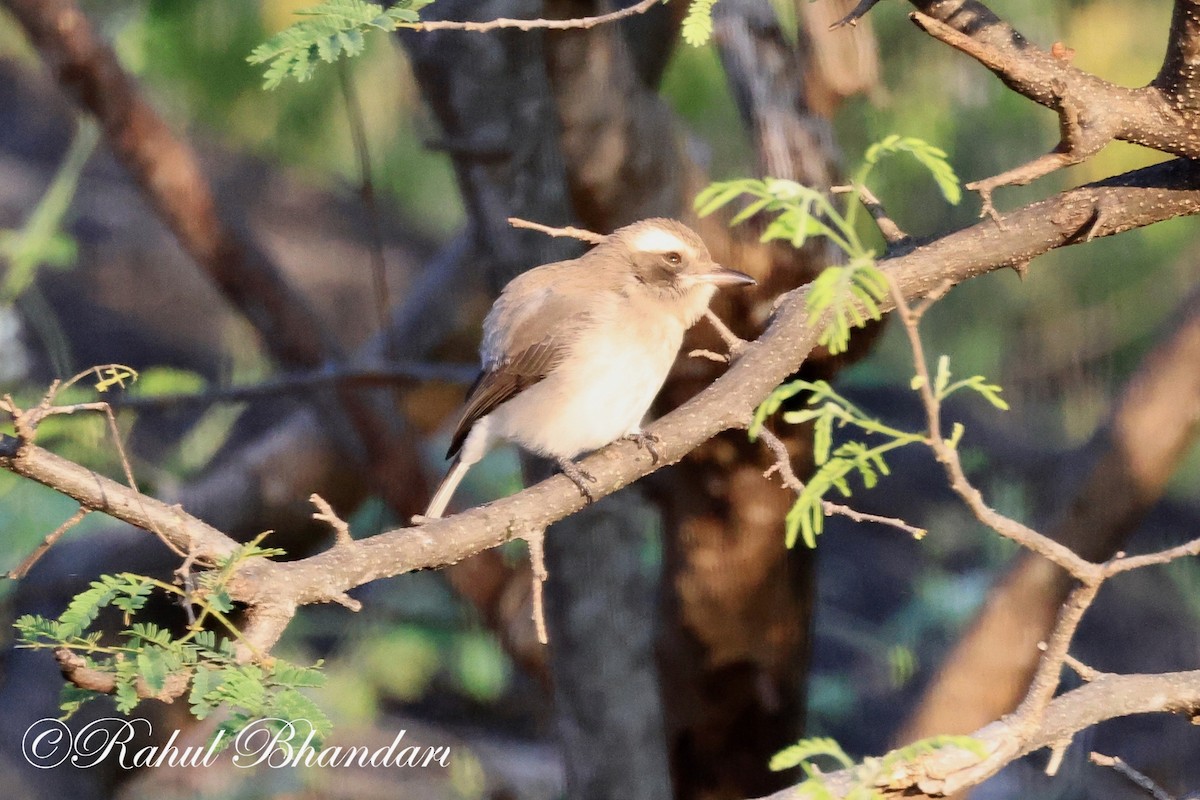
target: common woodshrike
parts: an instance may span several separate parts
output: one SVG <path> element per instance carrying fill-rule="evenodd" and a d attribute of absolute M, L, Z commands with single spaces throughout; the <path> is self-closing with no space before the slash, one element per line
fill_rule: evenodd
<path fill-rule="evenodd" d="M 675 360 L 685 331 L 704 313 L 718 286 L 756 283 L 749 275 L 715 264 L 701 238 L 687 226 L 671 219 L 649 219 L 626 226 L 608 235 L 582 257 L 535 267 L 509 282 L 483 322 L 482 372 L 469 393 L 446 456 L 455 460 L 423 516 L 439 518 L 464 475 L 498 439 L 508 440 L 535 454 L 555 460 L 589 500 L 593 498 L 586 483 L 595 481 L 571 460 L 626 436 L 656 452 L 639 426 Z"/>

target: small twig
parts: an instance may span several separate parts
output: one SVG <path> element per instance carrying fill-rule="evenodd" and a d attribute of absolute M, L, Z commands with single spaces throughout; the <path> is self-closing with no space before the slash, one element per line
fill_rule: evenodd
<path fill-rule="evenodd" d="M 1105 577 L 1151 565 L 1164 564 L 1179 558 L 1193 556 L 1200 556 L 1200 539 L 1196 539 L 1158 552 L 1135 556 L 1125 556 L 1121 554 L 1101 565 Z"/>
<path fill-rule="evenodd" d="M 1091 682 L 1099 678 L 1104 676 L 1104 673 L 1089 666 L 1071 655 L 1067 654 L 1063 659 L 1063 663 L 1074 671 L 1084 682 Z"/>
<path fill-rule="evenodd" d="M 592 244 L 596 244 L 604 240 L 605 236 L 601 234 L 586 230 L 569 226 L 565 227 L 554 227 L 510 216 L 507 221 L 515 228 L 534 230 L 553 237 L 566 237 L 578 239 Z"/>
<path fill-rule="evenodd" d="M 980 217 L 989 216 L 999 225 L 1003 227 L 1002 217 L 994 207 L 993 196 L 995 189 L 1006 186 L 1022 186 L 1059 169 L 1079 163 L 1085 159 L 1087 155 L 1077 155 L 1056 150 L 991 177 L 966 183 L 964 188 L 979 193 L 981 201 Z"/>
<path fill-rule="evenodd" d="M 17 580 L 23 579 L 32 567 L 67 531 L 78 523 L 93 510 L 84 506 L 80 506 L 73 515 L 52 532 L 46 536 L 41 544 L 23 560 L 19 566 L 7 573 L 6 578 Z"/>
<path fill-rule="evenodd" d="M 545 529 L 539 529 L 525 537 L 529 550 L 532 572 L 532 589 L 531 593 L 532 615 L 539 642 L 544 645 L 549 644 L 548 632 L 545 619 L 544 602 L 544 583 L 548 575 L 545 564 L 544 549 Z"/>
<path fill-rule="evenodd" d="M 729 363 L 730 359 L 728 356 L 705 349 L 694 349 L 687 353 L 689 358 L 703 358 L 720 363 Z"/>
<path fill-rule="evenodd" d="M 772 452 L 777 460 L 763 474 L 764 479 L 778 471 L 783 484 L 798 495 L 804 491 L 805 485 L 795 474 L 786 445 L 772 430 L 762 427 L 757 435 Z M 871 522 L 897 528 L 908 533 L 918 540 L 927 534 L 927 530 L 913 526 L 901 519 L 861 512 L 847 506 L 823 500 L 821 504 L 824 512 L 827 516 L 838 515 L 846 517 L 856 522 Z"/>
<path fill-rule="evenodd" d="M 312 515 L 315 520 L 326 522 L 334 529 L 336 540 L 336 545 L 345 545 L 354 541 L 348 523 L 338 516 L 329 503 L 317 493 L 312 493 L 309 498 L 310 502 L 318 509 Z"/>
<path fill-rule="evenodd" d="M 831 187 L 831 193 L 855 193 L 862 204 L 875 221 L 876 225 L 888 246 L 889 250 L 903 247 L 910 241 L 910 237 L 888 215 L 880 200 L 864 185 L 856 186 L 845 185 Z"/>
<path fill-rule="evenodd" d="M 941 402 L 933 393 L 933 383 L 918 328 L 918 320 L 912 308 L 894 282 L 889 278 L 889 289 L 910 344 L 920 397 L 926 413 L 928 432 L 926 442 L 945 470 L 952 489 L 964 502 L 979 521 L 999 534 L 1050 560 L 1084 583 L 1094 583 L 1102 579 L 1102 570 L 1100 566 L 1086 560 L 1067 547 L 1017 521 L 1003 515 L 988 506 L 982 495 L 967 479 L 956 448 L 950 446 L 942 436 Z"/>
<path fill-rule="evenodd" d="M 139 504 L 143 504 L 143 496 L 136 482 L 130 461 L 122 443 L 119 428 L 111 406 L 103 401 L 80 403 L 64 406 L 53 405 L 56 394 L 72 386 L 84 377 L 94 373 L 100 377 L 105 369 L 115 373 L 126 368 L 120 365 L 106 365 L 99 367 L 92 367 L 77 374 L 65 382 L 54 380 L 38 405 L 27 411 L 20 411 L 6 395 L 6 401 L 14 419 L 14 426 L 22 441 L 30 444 L 34 441 L 38 425 L 48 416 L 69 415 L 84 411 L 98 411 L 103 413 L 127 484 Z M 186 553 L 176 546 L 157 525 L 152 525 L 149 529 L 173 552 L 182 558 L 186 558 Z M 112 381 L 124 386 L 124 374 L 114 378 L 102 379 L 97 385 L 97 390 L 104 391 Z"/>
<path fill-rule="evenodd" d="M 783 484 L 798 494 L 804 491 L 805 485 L 796 475 L 791 463 L 791 457 L 784 442 L 772 431 L 765 427 L 761 427 L 756 435 L 770 449 L 776 460 L 772 465 L 763 475 L 767 477 L 777 471 Z"/>
<path fill-rule="evenodd" d="M 736 359 L 748 344 L 744 339 L 740 338 L 710 309 L 705 309 L 704 318 L 712 325 L 727 347 L 731 358 Z"/>
<path fill-rule="evenodd" d="M 879 515 L 859 511 L 848 506 L 827 501 L 822 501 L 822 507 L 827 515 L 838 515 L 846 517 L 856 522 L 871 522 L 897 528 L 911 535 L 915 540 L 922 540 L 928 533 L 926 529 L 914 526 L 899 518 Z"/>
<path fill-rule="evenodd" d="M 830 25 L 829 30 L 834 30 L 848 25 L 852 27 L 857 25 L 857 22 L 865 16 L 880 0 L 861 0 L 845 17 Z"/>
<path fill-rule="evenodd" d="M 1111 768 L 1136 785 L 1144 790 L 1156 800 L 1174 800 L 1174 798 L 1147 776 L 1130 766 L 1118 757 L 1105 755 L 1094 751 L 1089 754 L 1089 760 L 1095 765 Z"/>
<path fill-rule="evenodd" d="M 194 546 L 189 548 L 188 553 L 182 564 L 173 572 L 183 591 L 183 595 L 180 599 L 180 604 L 183 608 L 187 617 L 189 627 L 195 626 L 197 622 L 192 600 L 196 587 L 193 569 L 197 560 L 196 552 Z"/>
<path fill-rule="evenodd" d="M 967 183 L 965 188 L 980 193 L 982 205 L 980 217 L 989 216 L 1003 229 L 1004 224 L 993 203 L 993 190 L 1005 186 L 1022 186 L 1062 168 L 1080 163 L 1094 155 L 1117 136 L 1118 129 L 1105 115 L 1091 114 L 1086 126 L 1080 121 L 1086 109 L 1071 88 L 1081 74 L 1062 61 L 1052 60 L 1053 65 L 1045 100 L 1059 114 L 1060 142 L 1053 151 L 992 177 Z M 922 30 L 935 38 L 975 59 L 1002 78 L 1010 78 L 1021 65 L 1015 64 L 1011 56 L 991 43 L 963 32 L 936 18 L 917 11 L 910 14 L 910 19 Z"/>
<path fill-rule="evenodd" d="M 482 22 L 447 21 L 437 20 L 398 24 L 399 28 L 423 31 L 456 30 L 475 32 L 484 32 L 502 29 L 515 28 L 524 31 L 539 29 L 557 30 L 588 29 L 600 25 L 644 13 L 662 0 L 642 0 L 638 3 L 609 13 L 593 16 L 561 20 L 544 19 L 540 18 L 530 19 L 499 18 Z"/>

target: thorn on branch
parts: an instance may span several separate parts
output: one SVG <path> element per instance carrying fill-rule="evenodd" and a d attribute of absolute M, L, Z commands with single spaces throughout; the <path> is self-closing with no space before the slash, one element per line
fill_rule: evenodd
<path fill-rule="evenodd" d="M 345 592 L 341 592 L 330 596 L 329 600 L 357 613 L 362 610 L 362 603 Z"/>
<path fill-rule="evenodd" d="M 1051 754 L 1045 769 L 1045 775 L 1052 777 L 1057 775 L 1067 751 L 1071 743 L 1071 739 L 1067 738 L 1054 744 L 1051 748 Z"/>
<path fill-rule="evenodd" d="M 1062 662 L 1074 671 L 1085 682 L 1092 682 L 1102 677 L 1106 674 L 1085 664 L 1067 653 Z"/>

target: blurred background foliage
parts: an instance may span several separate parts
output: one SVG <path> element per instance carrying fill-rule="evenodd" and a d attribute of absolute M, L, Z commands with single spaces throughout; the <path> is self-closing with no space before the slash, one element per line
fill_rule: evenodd
<path fill-rule="evenodd" d="M 1198 276 L 1195 219 L 1182 219 L 1040 257 L 1025 280 L 1006 270 L 961 285 L 928 315 L 923 329 L 931 351 L 952 353 L 956 374 L 982 373 L 1002 385 L 1013 410 L 1003 415 L 974 407 L 969 417 L 993 442 L 1006 438 L 1047 453 L 1079 447 L 1093 434 L 1123 383 Z M 310 0 L 92 0 L 84 5 L 175 127 L 188 135 L 286 167 L 307 182 L 351 195 L 360 178 L 336 68 L 321 68 L 313 81 L 264 93 L 259 72 L 244 57 Z M 448 589 L 431 575 L 411 575 L 370 588 L 369 597 L 383 612 L 349 621 L 318 608 L 300 616 L 289 632 L 286 658 L 327 656 L 330 680 L 321 697 L 334 720 L 369 724 L 383 708 L 418 707 L 438 694 L 440 713 L 458 719 L 528 720 L 530 686 Z M 858 598 L 875 591 L 822 578 L 817 667 L 811 686 L 812 733 L 855 738 L 851 724 L 868 700 L 909 684 L 981 602 L 995 570 L 1013 549 L 982 530 L 953 502 L 927 506 L 919 523 L 931 529 L 917 560 L 889 568 L 910 573 L 906 591 L 865 608 Z M 884 67 L 883 80 L 873 95 L 848 102 L 836 119 L 839 146 L 851 167 L 870 144 L 892 133 L 918 137 L 945 149 L 963 181 L 992 175 L 1045 153 L 1057 141 L 1056 117 L 1008 90 L 978 64 L 924 36 L 906 20 L 907 4 L 891 1 L 872 11 Z M 399 46 L 378 34 L 348 67 L 361 96 L 377 191 L 427 235 L 444 239 L 465 219 L 447 156 L 427 147 L 437 130 L 423 107 Z M 1005 0 L 995 9 L 1042 48 L 1060 41 L 1075 50 L 1074 64 L 1117 83 L 1138 86 L 1152 79 L 1162 56 L 1171 6 L 1164 0 Z M 688 127 L 715 180 L 753 175 L 754 159 L 712 47 L 678 47 L 662 89 Z M 919 237 L 973 224 L 980 207 L 971 193 L 958 207 L 948 207 L 922 168 L 903 159 L 891 159 L 875 173 L 875 190 L 904 229 Z M 68 499 L 5 473 L 0 477 L 0 567 L 9 568 L 75 507 Z M 1118 143 L 1085 164 L 997 194 L 1002 209 L 1154 162 L 1159 154 Z M 892 325 L 870 357 L 840 377 L 842 389 L 863 394 L 908 384 L 911 357 L 900 331 Z M 182 479 L 203 467 L 234 422 L 228 407 L 198 426 L 167 463 L 136 465 L 147 485 Z M 113 472 L 100 419 L 48 422 L 45 441 L 64 454 Z M 1037 488 L 1011 472 L 991 475 L 982 449 L 971 455 L 986 492 L 1002 510 L 1038 522 Z M 11 21 L 0 15 L 0 55 L 36 68 L 36 59 Z M 198 377 L 180 369 L 145 376 L 155 392 L 195 390 Z M 1194 454 L 1172 483 L 1174 499 L 1195 503 L 1200 461 Z M 1186 597 L 1200 582 L 1194 565 L 1176 563 L 1169 574 Z M 356 534 L 373 533 L 382 524 L 378 504 L 356 515 Z M 487 490 L 512 488 L 514 461 L 502 459 Z M 854 654 L 854 664 L 829 668 L 821 649 Z M 847 747 L 878 745 L 878 736 L 863 735 Z M 30 399 L 40 387 L 5 385 Z M 820 541 L 837 553 L 836 534 Z M 1194 621 L 1200 614 L 1194 601 L 1185 611 Z M 92 518 L 70 536 L 84 536 Z"/>

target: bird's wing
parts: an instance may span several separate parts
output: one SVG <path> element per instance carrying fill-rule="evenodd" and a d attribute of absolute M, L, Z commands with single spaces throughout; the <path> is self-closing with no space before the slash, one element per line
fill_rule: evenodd
<path fill-rule="evenodd" d="M 560 264 L 553 264 L 527 271 L 508 285 L 485 320 L 482 353 L 484 368 L 469 392 L 464 410 L 453 434 L 447 458 L 456 455 L 474 424 L 503 403 L 545 378 L 559 362 L 591 317 L 584 302 L 588 292 L 565 290 L 556 278 L 561 277 Z"/>

